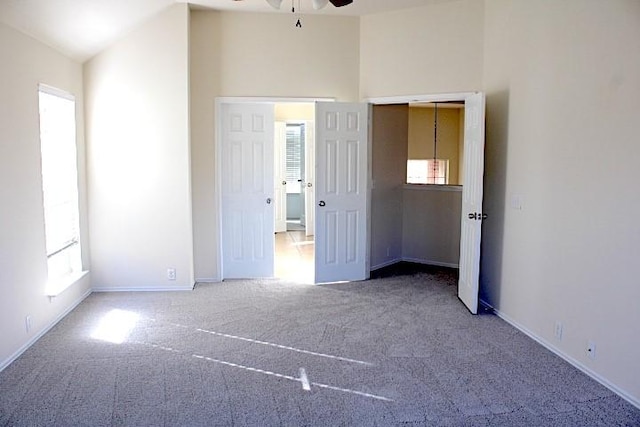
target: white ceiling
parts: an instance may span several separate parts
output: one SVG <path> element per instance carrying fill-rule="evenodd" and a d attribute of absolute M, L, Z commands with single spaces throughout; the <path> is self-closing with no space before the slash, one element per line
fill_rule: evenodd
<path fill-rule="evenodd" d="M 87 0 L 0 0 L 0 21 L 49 45 L 76 60 L 83 61 L 91 57 L 105 48 L 139 24 L 165 8 L 175 3 L 188 3 L 197 8 L 244 12 L 291 13 L 291 0 L 284 0 L 280 11 L 276 11 L 267 4 L 265 0 Z M 356 0 L 350 5 L 336 9 L 330 4 L 322 11 L 314 11 L 310 0 L 293 0 L 297 8 L 298 2 L 303 13 L 332 14 L 360 16 L 457 0 Z"/>

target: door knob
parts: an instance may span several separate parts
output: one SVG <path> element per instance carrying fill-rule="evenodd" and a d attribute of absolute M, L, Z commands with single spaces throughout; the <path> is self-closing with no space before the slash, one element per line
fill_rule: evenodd
<path fill-rule="evenodd" d="M 487 219 L 488 215 L 485 213 L 477 213 L 473 212 L 475 213 L 470 213 L 468 214 L 468 218 L 474 220 L 483 220 Z"/>
<path fill-rule="evenodd" d="M 267 204 L 271 204 L 272 199 L 271 198 L 267 198 L 266 201 Z"/>
<path fill-rule="evenodd" d="M 307 187 L 310 187 L 308 188 L 312 187 L 312 183 L 307 183 Z"/>
<path fill-rule="evenodd" d="M 281 185 L 282 183 L 282 185 L 286 185 L 286 181 L 282 181 Z"/>
<path fill-rule="evenodd" d="M 327 206 L 326 205 L 325 201 L 320 201 L 319 204 L 320 208 L 321 207 Z"/>

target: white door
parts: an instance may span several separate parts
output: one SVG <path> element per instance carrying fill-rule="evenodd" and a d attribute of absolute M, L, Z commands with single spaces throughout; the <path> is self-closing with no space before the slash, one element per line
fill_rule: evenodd
<path fill-rule="evenodd" d="M 362 280 L 369 277 L 368 264 L 369 182 L 369 133 L 368 104 L 328 103 L 316 103 L 316 155 L 315 218 L 316 222 L 315 283 Z"/>
<path fill-rule="evenodd" d="M 307 121 L 305 124 L 305 143 L 306 147 L 305 154 L 305 184 L 305 191 L 304 210 L 306 218 L 305 224 L 306 236 L 311 236 L 315 234 L 315 192 L 314 188 L 315 182 L 315 125 L 313 121 Z"/>
<path fill-rule="evenodd" d="M 286 122 L 275 122 L 274 134 L 275 166 L 274 192 L 275 202 L 275 232 L 286 232 L 287 228 L 286 215 L 287 204 L 286 183 Z"/>
<path fill-rule="evenodd" d="M 269 104 L 223 103 L 221 107 L 222 118 L 221 165 L 222 178 L 221 182 L 222 210 L 222 242 L 223 278 L 247 278 L 274 277 L 274 205 L 273 201 L 274 163 L 273 145 L 274 133 L 274 106 Z"/>
<path fill-rule="evenodd" d="M 481 230 L 483 215 L 482 209 L 485 132 L 485 99 L 483 93 L 475 93 L 465 98 L 464 162 L 464 182 L 462 194 L 461 234 L 460 249 L 458 296 L 473 314 L 477 313 L 478 304 Z"/>

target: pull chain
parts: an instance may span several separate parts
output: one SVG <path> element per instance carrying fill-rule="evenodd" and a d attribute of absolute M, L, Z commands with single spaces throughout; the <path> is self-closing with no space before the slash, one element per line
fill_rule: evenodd
<path fill-rule="evenodd" d="M 434 162 L 437 158 L 437 134 L 438 114 L 438 104 L 436 101 L 434 111 Z"/>
<path fill-rule="evenodd" d="M 302 28 L 302 25 L 300 13 L 300 0 L 298 0 L 298 18 L 296 24 L 295 23 L 296 28 Z M 296 14 L 294 13 L 296 12 L 295 5 L 295 0 L 292 0 L 292 13 Z"/>

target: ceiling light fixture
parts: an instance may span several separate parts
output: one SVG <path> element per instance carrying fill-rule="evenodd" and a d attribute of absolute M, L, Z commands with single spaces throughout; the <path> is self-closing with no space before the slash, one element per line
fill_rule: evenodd
<path fill-rule="evenodd" d="M 327 6 L 329 0 L 312 0 L 312 3 L 313 7 L 315 10 L 319 10 Z"/>
<path fill-rule="evenodd" d="M 327 6 L 330 1 L 335 7 L 342 7 L 353 3 L 353 0 L 312 0 L 313 9 L 318 10 L 322 9 Z M 280 9 L 283 0 L 266 0 L 269 5 L 276 9 Z"/>
<path fill-rule="evenodd" d="M 281 5 L 283 0 L 266 0 L 268 4 L 272 6 L 272 7 L 276 9 L 280 9 Z"/>

